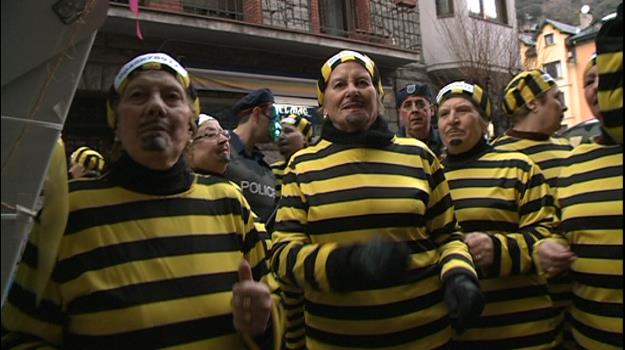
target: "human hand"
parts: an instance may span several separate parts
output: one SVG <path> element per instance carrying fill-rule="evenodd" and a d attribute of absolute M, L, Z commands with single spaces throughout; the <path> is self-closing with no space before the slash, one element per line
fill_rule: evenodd
<path fill-rule="evenodd" d="M 472 232 L 464 236 L 464 241 L 468 246 L 474 262 L 483 272 L 489 271 L 494 261 L 494 245 L 492 239 L 488 234 L 480 232 Z"/>
<path fill-rule="evenodd" d="M 267 285 L 261 282 L 257 282 L 253 280 L 251 268 L 247 261 L 243 260 L 240 265 L 238 270 L 239 280 L 233 287 L 232 291 L 233 295 L 231 303 L 233 315 L 233 320 L 234 328 L 239 332 L 251 336 L 256 336 L 262 334 L 266 328 L 271 315 L 272 303 L 271 293 Z"/>
<path fill-rule="evenodd" d="M 556 276 L 569 269 L 570 265 L 577 257 L 570 249 L 569 246 L 559 242 L 551 240 L 546 240 L 538 246 L 537 252 L 538 254 L 540 265 L 540 269 L 546 273 L 548 278 Z"/>

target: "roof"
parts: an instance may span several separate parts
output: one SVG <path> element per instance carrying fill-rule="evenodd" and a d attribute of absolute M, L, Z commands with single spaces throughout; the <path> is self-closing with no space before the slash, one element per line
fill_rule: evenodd
<path fill-rule="evenodd" d="M 576 26 L 571 25 L 560 22 L 550 19 L 545 19 L 541 28 L 545 26 L 543 25 L 549 24 L 551 25 L 561 32 L 564 33 L 572 35 L 578 34 L 580 32 L 580 28 Z"/>
<path fill-rule="evenodd" d="M 519 36 L 519 40 L 524 44 L 529 46 L 533 46 L 537 43 L 533 39 L 531 35 L 524 34 L 520 34 Z"/>
<path fill-rule="evenodd" d="M 568 38 L 567 39 L 569 43 L 575 44 L 582 41 L 594 39 L 599 31 L 601 23 L 597 22 L 582 30 L 578 33 Z"/>

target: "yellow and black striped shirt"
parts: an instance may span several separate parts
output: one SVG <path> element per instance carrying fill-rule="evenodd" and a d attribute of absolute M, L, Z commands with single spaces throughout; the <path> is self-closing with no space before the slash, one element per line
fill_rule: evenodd
<path fill-rule="evenodd" d="M 472 260 L 458 230 L 446 180 L 436 156 L 421 142 L 414 139 L 393 138 L 389 144 L 372 146 L 340 144 L 323 137 L 320 142 L 297 153 L 290 162 L 285 175 L 273 239 L 272 268 L 285 286 L 304 290 L 306 347 L 310 350 L 344 348 L 382 348 L 435 349 L 447 346 L 452 335 L 440 280 L 454 273 L 467 273 L 476 278 Z M 337 267 L 327 266 L 328 256 L 339 246 L 368 240 L 376 236 L 385 236 L 405 243 L 411 248 L 412 258 L 405 282 L 379 288 L 340 293 L 330 290 L 326 270 Z"/>
<path fill-rule="evenodd" d="M 496 149 L 501 150 L 515 151 L 523 153 L 530 157 L 540 168 L 548 184 L 553 187 L 558 176 L 562 165 L 563 159 L 567 157 L 572 147 L 567 139 L 550 137 L 541 134 L 520 132 L 513 130 L 509 130 L 506 134 L 501 136 L 493 141 L 492 144 Z"/>
<path fill-rule="evenodd" d="M 571 267 L 573 281 L 573 306 L 571 312 L 571 319 L 574 337 L 577 344 L 586 349 L 623 349 L 623 150 L 622 145 L 605 145 L 593 143 L 577 146 L 567 158 L 556 188 L 557 197 L 562 213 L 561 229 L 577 257 Z"/>
<path fill-rule="evenodd" d="M 37 250 L 50 247 L 38 247 L 31 241 L 27 246 L 2 314 L 3 335 L 2 347 L 51 344 L 67 348 L 109 349 L 130 348 L 241 349 L 248 345 L 255 349 L 254 341 L 241 336 L 233 327 L 231 306 L 232 288 L 238 278 L 237 270 L 242 258 L 249 260 L 255 280 L 263 280 L 268 276 L 269 268 L 266 258 L 266 233 L 258 231 L 250 207 L 238 189 L 227 181 L 219 178 L 194 175 L 189 186 L 182 192 L 169 195 L 157 195 L 134 192 L 103 179 L 71 181 L 69 195 L 70 211 L 65 232 L 58 248 L 57 262 L 40 305 L 36 307 L 29 276 L 37 267 Z M 273 333 L 273 342 L 277 341 L 279 333 Z"/>
<path fill-rule="evenodd" d="M 279 199 L 281 191 L 282 182 L 282 178 L 284 174 L 287 165 L 287 161 L 282 160 L 271 164 L 270 166 L 276 180 L 276 198 L 278 198 Z"/>
<path fill-rule="evenodd" d="M 480 284 L 486 300 L 486 306 L 475 326 L 455 338 L 454 349 L 550 349 L 555 347 L 557 324 L 544 278 L 538 276 L 532 258 L 533 244 L 544 237 L 549 237 L 557 220 L 552 195 L 539 168 L 524 154 L 517 152 L 497 151 L 483 141 L 470 151 L 462 155 L 448 155 L 445 164 L 445 175 L 449 183 L 457 218 L 464 232 L 482 232 L 490 235 L 494 244 L 494 262 L 491 270 L 480 273 Z"/>

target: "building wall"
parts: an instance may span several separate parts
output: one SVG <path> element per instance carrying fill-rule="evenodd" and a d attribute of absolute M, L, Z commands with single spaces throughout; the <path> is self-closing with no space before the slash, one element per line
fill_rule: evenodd
<path fill-rule="evenodd" d="M 501 45 L 506 44 L 501 38 L 516 38 L 516 19 L 515 0 L 506 0 L 506 5 L 508 24 L 504 24 L 483 20 L 470 20 L 468 9 L 466 5 L 466 0 L 453 0 L 454 12 L 454 17 L 437 17 L 435 0 L 419 1 L 419 7 L 424 59 L 428 72 L 444 69 L 453 69 L 462 64 L 463 58 L 459 58 L 450 47 L 454 44 L 449 39 L 450 35 L 456 38 L 463 36 L 473 42 L 481 40 L 479 33 L 476 38 L 470 36 L 487 28 L 488 36 L 493 38 L 487 41 L 491 52 Z M 493 60 L 493 64 L 502 67 L 507 67 L 511 61 L 503 54 Z"/>
<path fill-rule="evenodd" d="M 544 69 L 545 64 L 556 62 L 560 62 L 562 76 L 556 79 L 557 85 L 563 93 L 568 109 L 564 114 L 564 118 L 562 123 L 569 127 L 575 124 L 578 119 L 576 113 L 580 107 L 580 100 L 577 91 L 576 75 L 575 70 L 570 68 L 575 65 L 569 64 L 568 53 L 566 45 L 566 40 L 569 35 L 561 32 L 550 24 L 545 24 L 542 29 L 537 35 L 536 42 L 537 57 L 533 68 Z M 545 36 L 553 34 L 554 40 L 554 44 L 549 46 L 545 45 Z"/>

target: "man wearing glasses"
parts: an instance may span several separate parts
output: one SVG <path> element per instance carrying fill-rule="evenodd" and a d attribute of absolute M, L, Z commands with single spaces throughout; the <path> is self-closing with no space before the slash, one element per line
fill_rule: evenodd
<path fill-rule="evenodd" d="M 230 133 L 222 128 L 218 120 L 211 116 L 200 113 L 197 132 L 193 139 L 188 154 L 188 163 L 194 172 L 207 175 L 214 175 L 223 176 L 230 160 Z"/>
<path fill-rule="evenodd" d="M 396 101 L 399 111 L 401 126 L 397 136 L 415 138 L 423 142 L 439 157 L 442 151 L 442 145 L 437 132 L 432 124 L 432 117 L 435 111 L 432 102 L 432 93 L 428 85 L 419 83 L 409 83 L 398 92 Z"/>
<path fill-rule="evenodd" d="M 236 183 L 242 190 L 244 195 L 254 212 L 258 215 L 261 222 L 265 222 L 272 212 L 275 204 L 275 188 L 276 182 L 270 167 L 264 160 L 264 156 L 255 145 L 268 142 L 276 142 L 280 135 L 280 124 L 278 115 L 273 105 L 274 99 L 272 92 L 266 88 L 252 91 L 234 104 L 232 108 L 233 115 L 238 119 L 238 126 L 229 132 L 230 136 L 230 163 L 224 177 Z"/>

